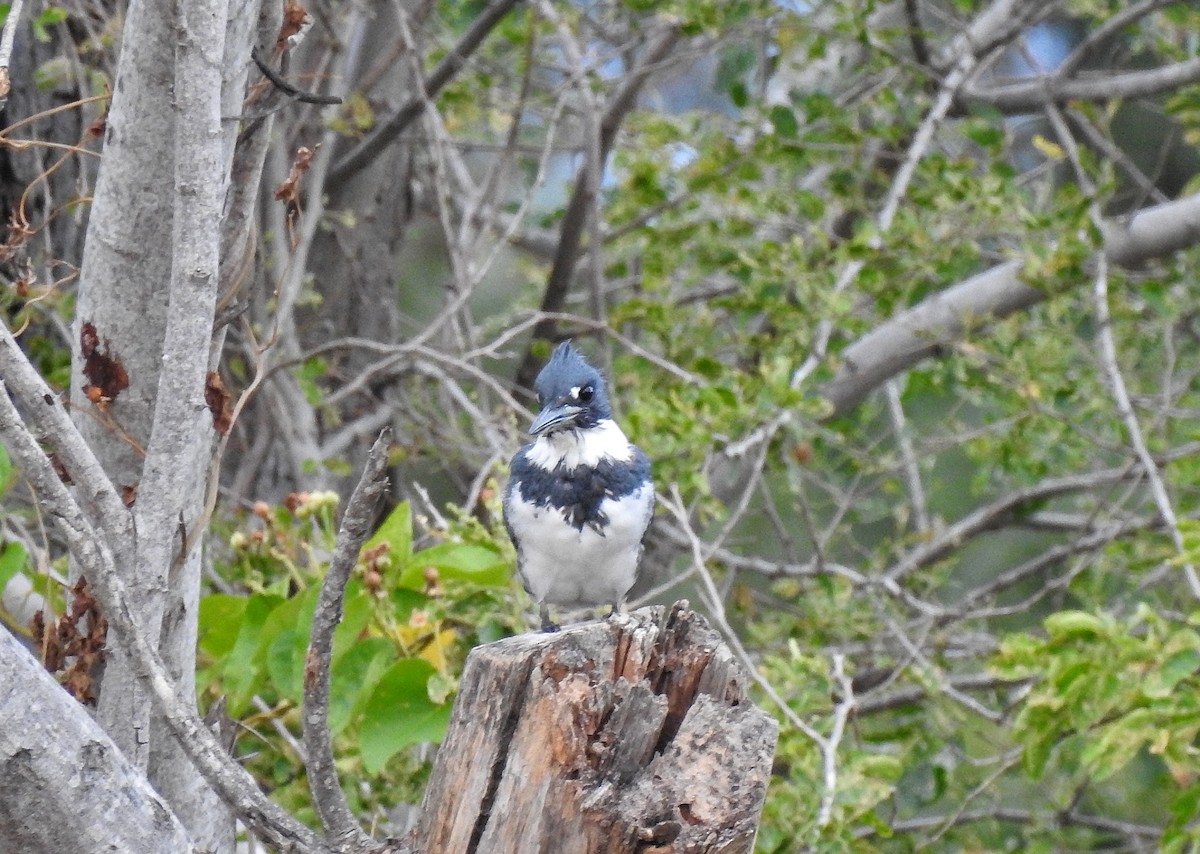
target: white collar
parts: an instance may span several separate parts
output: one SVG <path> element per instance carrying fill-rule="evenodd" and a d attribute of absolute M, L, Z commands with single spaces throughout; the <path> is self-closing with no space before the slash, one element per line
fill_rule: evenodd
<path fill-rule="evenodd" d="M 614 461 L 627 462 L 633 458 L 633 446 L 618 425 L 610 419 L 603 419 L 591 428 L 580 430 L 560 430 L 538 438 L 527 453 L 527 459 L 536 466 L 547 471 L 552 471 L 562 465 L 567 471 L 581 465 L 593 467 L 606 458 Z"/>

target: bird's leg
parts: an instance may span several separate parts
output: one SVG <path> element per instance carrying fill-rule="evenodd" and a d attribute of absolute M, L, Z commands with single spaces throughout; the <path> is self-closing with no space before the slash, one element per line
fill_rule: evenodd
<path fill-rule="evenodd" d="M 539 603 L 539 611 L 541 622 L 541 630 L 546 633 L 557 632 L 561 628 L 550 619 L 548 607 L 545 603 Z"/>
<path fill-rule="evenodd" d="M 619 599 L 612 601 L 611 610 L 605 615 L 605 619 L 611 619 L 622 613 L 621 601 Z"/>

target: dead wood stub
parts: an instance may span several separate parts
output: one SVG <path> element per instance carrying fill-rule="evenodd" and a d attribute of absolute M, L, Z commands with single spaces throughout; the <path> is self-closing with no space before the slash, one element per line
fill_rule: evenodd
<path fill-rule="evenodd" d="M 646 608 L 618 620 L 587 623 L 555 634 L 527 634 L 479 647 L 469 656 L 450 726 L 429 786 L 414 842 L 417 851 L 470 854 L 524 854 L 529 851 L 580 854 L 751 852 L 764 799 L 778 729 L 774 720 L 747 700 L 744 675 L 726 646 L 701 617 L 678 606 Z"/>

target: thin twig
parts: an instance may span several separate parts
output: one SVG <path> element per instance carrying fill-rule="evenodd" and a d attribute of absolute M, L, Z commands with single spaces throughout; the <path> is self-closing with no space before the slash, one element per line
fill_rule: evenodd
<path fill-rule="evenodd" d="M 851 680 L 845 670 L 845 655 L 835 652 L 832 656 L 832 676 L 837 685 L 839 698 L 834 708 L 833 721 L 830 734 L 822 745 L 824 772 L 824 788 L 817 819 L 817 826 L 824 827 L 831 823 L 837 788 L 837 750 L 844 736 L 847 722 L 855 710 L 857 704 Z"/>
<path fill-rule="evenodd" d="M 903 407 L 898 380 L 893 379 L 884 384 L 889 414 L 895 436 L 914 517 L 913 521 L 916 531 L 923 534 L 930 530 L 930 521 L 927 507 L 927 503 L 919 466 Z"/>
<path fill-rule="evenodd" d="M 263 56 L 260 48 L 256 45 L 251 52 L 251 57 L 263 75 L 279 90 L 293 100 L 303 103 L 322 105 L 338 105 L 344 102 L 340 96 L 329 96 L 306 92 L 301 90 L 284 80 L 276 70 L 272 68 Z"/>
<path fill-rule="evenodd" d="M 380 123 L 349 152 L 333 166 L 330 176 L 332 182 L 341 183 L 359 171 L 384 151 L 424 110 L 426 106 L 464 66 L 469 58 L 513 7 L 517 5 L 518 0 L 495 0 L 485 8 L 453 47 L 426 78 L 423 94 L 410 99 L 394 113 Z"/>
<path fill-rule="evenodd" d="M 839 698 L 834 708 L 830 734 L 826 737 L 801 718 L 763 675 L 728 622 L 719 591 L 706 565 L 701 541 L 692 528 L 677 485 L 671 484 L 671 499 L 663 499 L 663 503 L 674 516 L 687 536 L 690 543 L 694 568 L 701 578 L 701 595 L 709 610 L 709 615 L 752 678 L 783 713 L 787 720 L 814 743 L 822 756 L 824 786 L 817 824 L 823 826 L 830 822 L 836 798 L 837 778 L 837 754 L 846 726 L 856 707 L 856 702 L 851 681 L 845 670 L 845 657 L 838 653 L 832 655 L 831 674 L 838 687 Z"/>
<path fill-rule="evenodd" d="M 1102 244 L 1094 254 L 1096 267 L 1093 283 L 1093 299 L 1096 318 L 1096 333 L 1099 358 L 1119 416 L 1125 427 L 1135 454 L 1145 474 L 1157 510 L 1168 531 L 1177 555 L 1187 554 L 1177 517 L 1159 468 L 1147 446 L 1120 368 L 1108 300 L 1108 256 Z M 1075 170 L 1080 185 L 1089 198 L 1089 215 L 1098 234 L 1104 235 L 1102 212 L 1094 186 L 1083 167 L 1075 141 L 1060 110 L 1053 105 L 1046 107 L 1046 113 Z M 1184 560 L 1181 567 L 1193 598 L 1200 599 L 1200 576 L 1192 562 Z"/>
<path fill-rule="evenodd" d="M 561 311 L 565 304 L 579 258 L 593 184 L 589 174 L 591 161 L 598 159 L 603 164 L 612 149 L 618 130 L 629 112 L 635 106 L 637 95 L 651 74 L 669 54 L 681 36 L 681 28 L 678 22 L 669 20 L 639 55 L 637 63 L 607 99 L 599 125 L 599 158 L 587 158 L 576 173 L 573 191 L 567 203 L 559 228 L 559 241 L 543 293 L 540 309 L 547 314 Z M 527 348 L 516 376 L 517 384 L 528 389 L 540 368 L 531 348 Z M 532 340 L 553 338 L 554 321 L 542 320 L 534 327 Z"/>

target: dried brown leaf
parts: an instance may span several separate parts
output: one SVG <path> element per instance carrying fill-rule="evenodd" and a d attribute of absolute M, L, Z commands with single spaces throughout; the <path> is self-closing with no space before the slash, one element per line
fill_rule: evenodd
<path fill-rule="evenodd" d="M 289 205 L 295 205 L 299 204 L 300 182 L 304 174 L 309 170 L 312 160 L 320 146 L 316 145 L 311 149 L 304 147 L 297 149 L 289 174 L 274 192 L 274 198 L 284 202 Z"/>
<path fill-rule="evenodd" d="M 225 436 L 231 428 L 233 415 L 231 397 L 220 376 L 217 372 L 209 372 L 206 377 L 205 390 L 205 400 L 213 419 L 213 425 L 216 432 Z"/>
<path fill-rule="evenodd" d="M 294 45 L 293 39 L 303 33 L 312 23 L 312 19 L 303 6 L 295 2 L 287 2 L 284 8 L 283 19 L 277 38 L 276 49 L 281 52 Z"/>
<path fill-rule="evenodd" d="M 113 352 L 107 339 L 102 342 L 94 324 L 86 322 L 82 325 L 80 337 L 81 353 L 84 359 L 83 373 L 89 382 L 83 388 L 84 394 L 95 404 L 102 407 L 116 398 L 121 392 L 129 387 L 129 378 L 119 357 Z"/>
<path fill-rule="evenodd" d="M 86 579 L 81 577 L 73 589 L 73 595 L 67 614 L 47 624 L 41 610 L 35 614 L 31 626 L 44 665 L 48 671 L 59 676 L 60 683 L 82 703 L 96 704 L 93 671 L 103 662 L 107 635 L 107 623 L 90 591 Z"/>

